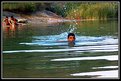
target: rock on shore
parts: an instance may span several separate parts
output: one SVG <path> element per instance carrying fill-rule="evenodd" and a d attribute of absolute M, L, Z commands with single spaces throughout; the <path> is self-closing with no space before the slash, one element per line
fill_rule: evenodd
<path fill-rule="evenodd" d="M 10 17 L 11 16 L 15 16 L 13 17 L 17 18 L 19 23 L 49 23 L 58 22 L 62 22 L 63 21 L 63 17 L 59 16 L 56 14 L 50 11 L 44 10 L 42 11 L 40 11 L 34 12 L 28 15 L 29 14 L 22 14 L 16 13 L 5 11 L 3 11 L 3 17 L 1 18 L 4 18 L 6 16 Z"/>

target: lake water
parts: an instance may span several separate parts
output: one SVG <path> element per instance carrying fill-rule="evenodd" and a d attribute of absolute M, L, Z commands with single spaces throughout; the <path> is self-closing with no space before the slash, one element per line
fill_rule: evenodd
<path fill-rule="evenodd" d="M 3 55 L 2 53 L 3 59 L 3 78 L 110 78 L 118 78 L 118 47 L 119 46 L 118 39 L 118 22 L 115 20 L 111 20 L 109 21 L 77 21 L 79 22 L 73 21 L 69 22 L 48 24 L 44 25 L 40 24 L 30 24 L 22 26 L 17 26 L 19 27 L 15 29 L 11 29 L 3 28 L 3 49 Z M 72 45 L 68 44 L 67 40 L 67 36 L 69 32 L 71 32 L 75 33 L 76 37 L 76 39 L 75 44 Z"/>

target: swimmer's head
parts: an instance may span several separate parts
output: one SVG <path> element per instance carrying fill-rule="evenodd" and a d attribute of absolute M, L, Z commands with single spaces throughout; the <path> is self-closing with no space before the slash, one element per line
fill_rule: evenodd
<path fill-rule="evenodd" d="M 69 33 L 68 36 L 67 40 L 68 38 L 68 42 L 74 42 L 75 41 L 75 37 L 74 33 Z"/>

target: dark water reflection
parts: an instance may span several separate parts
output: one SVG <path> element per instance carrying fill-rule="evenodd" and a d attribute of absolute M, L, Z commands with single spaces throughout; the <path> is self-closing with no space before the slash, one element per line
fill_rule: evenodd
<path fill-rule="evenodd" d="M 3 28 L 3 77 L 6 78 L 117 78 L 118 76 L 118 25 L 117 21 L 86 21 L 78 22 L 72 21 L 74 22 L 67 22 L 56 24 L 43 25 L 39 24 L 33 25 L 26 25 L 17 27 L 15 30 L 11 30 L 6 28 Z M 71 32 L 75 33 L 76 37 L 76 39 L 75 43 L 68 43 L 67 40 L 67 34 Z M 93 73 L 89 73 L 85 74 L 85 72 L 91 72 Z M 111 75 L 105 75 L 107 74 L 113 74 Z M 95 72 L 98 71 L 100 72 Z"/>

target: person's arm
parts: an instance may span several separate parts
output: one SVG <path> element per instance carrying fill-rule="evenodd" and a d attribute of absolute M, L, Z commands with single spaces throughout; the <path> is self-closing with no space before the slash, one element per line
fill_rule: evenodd
<path fill-rule="evenodd" d="M 5 19 L 3 19 L 2 25 L 4 28 L 5 24 Z"/>
<path fill-rule="evenodd" d="M 3 19 L 3 22 L 7 21 L 5 20 L 7 19 Z"/>
<path fill-rule="evenodd" d="M 17 22 L 18 22 L 17 18 L 16 21 Z"/>

